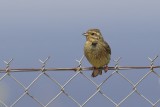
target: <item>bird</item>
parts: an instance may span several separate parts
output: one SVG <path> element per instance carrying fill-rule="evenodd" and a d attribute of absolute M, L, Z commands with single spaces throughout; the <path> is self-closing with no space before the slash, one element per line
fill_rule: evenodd
<path fill-rule="evenodd" d="M 86 37 L 86 41 L 84 47 L 84 54 L 87 59 L 89 62 L 93 67 L 93 71 L 91 76 L 94 77 L 99 76 L 97 75 L 102 75 L 102 68 L 104 68 L 104 71 L 107 72 L 108 70 L 108 65 L 110 61 L 111 57 L 111 49 L 109 45 L 104 39 L 99 29 L 94 29 L 96 28 L 92 29 L 86 30 L 88 31 L 82 34 Z"/>

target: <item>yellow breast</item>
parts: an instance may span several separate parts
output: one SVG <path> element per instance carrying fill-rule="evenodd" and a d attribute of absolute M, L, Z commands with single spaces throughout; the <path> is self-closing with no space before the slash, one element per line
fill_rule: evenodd
<path fill-rule="evenodd" d="M 104 65 L 108 65 L 108 64 L 110 60 L 110 55 L 106 50 L 104 46 L 103 44 L 102 46 L 102 42 L 98 42 L 96 46 L 92 45 L 92 42 L 86 41 L 84 48 L 84 53 L 89 62 L 95 67 L 103 67 Z"/>

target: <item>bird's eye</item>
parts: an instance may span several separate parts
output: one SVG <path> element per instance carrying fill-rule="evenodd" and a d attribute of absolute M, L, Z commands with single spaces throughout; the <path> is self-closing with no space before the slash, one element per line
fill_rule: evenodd
<path fill-rule="evenodd" d="M 95 35 L 95 33 L 91 33 L 91 35 Z"/>

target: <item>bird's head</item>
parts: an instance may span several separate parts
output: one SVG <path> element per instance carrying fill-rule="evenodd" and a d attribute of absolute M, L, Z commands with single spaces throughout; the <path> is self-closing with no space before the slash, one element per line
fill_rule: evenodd
<path fill-rule="evenodd" d="M 92 42 L 97 42 L 95 41 L 99 42 L 97 41 L 103 41 L 103 38 L 99 29 L 90 29 L 86 32 L 82 34 L 85 36 L 86 36 L 86 40 Z"/>

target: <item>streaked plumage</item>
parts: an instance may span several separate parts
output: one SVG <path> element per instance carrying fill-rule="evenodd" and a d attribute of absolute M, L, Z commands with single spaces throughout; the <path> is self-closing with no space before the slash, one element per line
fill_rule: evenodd
<path fill-rule="evenodd" d="M 102 74 L 102 70 L 98 69 L 98 68 L 106 66 L 108 70 L 108 66 L 107 66 L 110 61 L 111 54 L 111 50 L 110 47 L 106 41 L 105 42 L 101 34 L 99 29 L 89 29 L 86 33 L 82 34 L 86 36 L 86 42 L 84 48 L 84 54 L 89 62 L 93 65 L 94 69 L 92 75 L 92 77 L 96 77 L 99 73 L 100 75 Z"/>

